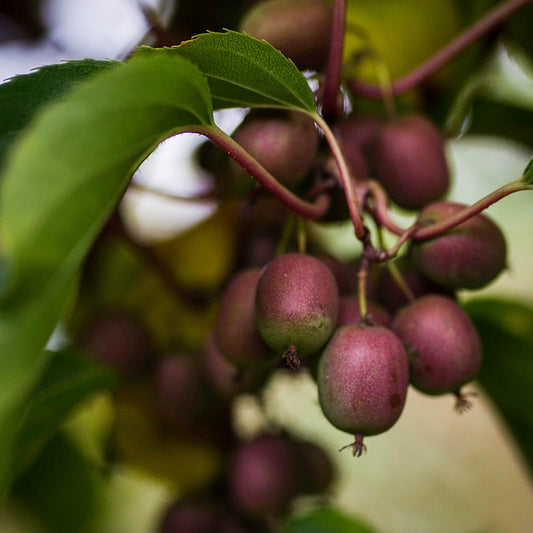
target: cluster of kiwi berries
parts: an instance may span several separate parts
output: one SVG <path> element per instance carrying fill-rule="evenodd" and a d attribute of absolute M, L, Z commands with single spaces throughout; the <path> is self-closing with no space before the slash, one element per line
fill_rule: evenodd
<path fill-rule="evenodd" d="M 384 432 L 397 421 L 403 409 L 409 384 L 430 395 L 455 394 L 457 411 L 462 412 L 471 406 L 462 387 L 476 377 L 481 363 L 481 344 L 473 323 L 455 299 L 455 290 L 483 288 L 506 267 L 506 243 L 500 228 L 486 216 L 479 213 L 422 240 L 410 237 L 406 252 L 399 259 L 373 247 L 367 233 L 364 252 L 356 265 L 343 265 L 334 259 L 293 249 L 262 264 L 236 273 L 224 293 L 213 335 L 222 355 L 243 372 L 276 365 L 281 358 L 288 367 L 296 367 L 304 361 L 316 378 L 320 404 L 325 417 L 336 427 L 354 435 L 353 454 L 359 456 L 364 449 L 363 437 Z M 404 210 L 417 211 L 416 228 L 425 228 L 455 218 L 466 206 L 442 199 L 449 189 L 450 180 L 442 135 L 435 125 L 420 112 L 388 119 L 372 115 L 360 116 L 353 112 L 335 117 L 330 122 L 353 179 L 360 211 L 372 218 L 380 230 L 390 222 L 383 210 L 390 201 Z M 317 190 L 329 194 L 331 207 L 323 220 L 342 220 L 349 216 L 334 162 L 326 149 L 322 150 L 318 133 L 310 118 L 294 112 L 251 111 L 234 133 L 234 138 L 283 185 L 305 197 Z M 271 0 L 259 3 L 243 20 L 242 30 L 267 41 L 291 58 L 300 69 L 324 70 L 331 31 L 331 4 L 322 0 Z M 225 172 L 215 171 L 236 191 L 242 191 L 247 175 L 231 160 Z M 302 33 L 287 31 L 284 25 L 299 18 L 306 20 Z M 387 198 L 385 204 L 378 198 L 379 193 Z M 270 205 L 274 218 L 280 214 Z M 255 189 L 255 201 L 262 193 Z"/>
<path fill-rule="evenodd" d="M 123 378 L 115 391 L 116 405 L 114 427 L 108 446 L 109 457 L 170 483 L 179 478 L 181 497 L 166 508 L 158 526 L 158 533 L 244 533 L 272 531 L 278 522 L 286 517 L 296 497 L 324 497 L 334 480 L 334 467 L 326 452 L 315 443 L 298 438 L 279 428 L 264 429 L 251 438 L 243 438 L 235 432 L 231 418 L 232 401 L 242 392 L 258 394 L 267 377 L 265 372 L 242 373 L 222 356 L 213 336 L 209 337 L 201 353 L 193 354 L 177 352 L 156 354 L 149 333 L 130 313 L 115 310 L 101 313 L 82 330 L 78 340 L 81 348 L 100 362 L 116 371 Z M 207 461 L 201 450 L 216 452 L 215 464 L 209 467 L 193 465 L 191 480 L 185 472 L 189 467 L 182 461 Z M 246 283 L 250 277 L 246 272 L 239 276 Z"/>
<path fill-rule="evenodd" d="M 161 522 L 160 533 L 272 531 L 272 519 L 282 517 L 297 494 L 325 492 L 334 474 L 326 453 L 313 443 L 302 442 L 282 431 L 261 434 L 252 440 L 242 441 L 231 426 L 231 401 L 242 392 L 257 394 L 271 373 L 282 367 L 307 369 L 316 382 L 321 411 L 334 426 L 355 436 L 349 446 L 356 457 L 366 449 L 363 439 L 390 429 L 402 414 L 409 385 L 429 395 L 455 394 L 457 411 L 462 412 L 471 406 L 463 387 L 476 377 L 481 363 L 481 343 L 474 326 L 457 301 L 456 290 L 483 288 L 506 267 L 506 242 L 495 222 L 479 213 L 421 240 L 410 234 L 400 257 L 372 244 L 367 227 L 361 257 L 346 264 L 327 254 L 313 241 L 306 248 L 290 228 L 295 214 L 261 188 L 236 162 L 211 143 L 204 144 L 197 153 L 199 162 L 212 176 L 220 195 L 240 201 L 239 256 L 221 297 L 217 317 L 203 351 L 198 357 L 176 353 L 154 358 L 147 335 L 128 316 L 112 313 L 89 325 L 79 339 L 84 348 L 134 382 L 140 376 L 149 376 L 149 408 L 161 434 L 192 434 L 214 444 L 223 455 L 223 472 L 205 493 L 182 499 L 170 507 Z M 373 221 L 380 234 L 383 228 L 399 234 L 388 216 L 388 200 L 405 210 L 418 212 L 415 230 L 430 228 L 458 216 L 466 206 L 444 200 L 450 181 L 441 133 L 422 113 L 395 118 L 341 112 L 329 122 L 351 173 L 360 212 Z M 234 139 L 285 187 L 302 197 L 328 194 L 330 206 L 322 221 L 343 221 L 350 216 L 338 170 L 313 121 L 306 115 L 289 111 L 251 110 L 233 134 Z M 328 59 L 333 9 L 327 0 L 267 0 L 255 3 L 243 20 L 242 30 L 277 47 L 301 69 L 322 72 Z"/>

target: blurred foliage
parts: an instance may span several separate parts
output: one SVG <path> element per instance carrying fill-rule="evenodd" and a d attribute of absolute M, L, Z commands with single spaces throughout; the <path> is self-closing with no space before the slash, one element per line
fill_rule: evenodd
<path fill-rule="evenodd" d="M 484 357 L 481 371 L 478 377 L 479 382 L 495 405 L 514 437 L 533 475 L 533 309 L 515 302 L 496 300 L 469 301 L 466 307 L 481 337 Z"/>

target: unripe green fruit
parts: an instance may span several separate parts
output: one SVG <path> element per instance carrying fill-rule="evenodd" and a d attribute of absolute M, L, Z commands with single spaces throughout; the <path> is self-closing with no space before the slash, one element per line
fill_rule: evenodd
<path fill-rule="evenodd" d="M 467 314 L 451 299 L 438 295 L 428 295 L 413 302 L 400 310 L 394 319 L 392 328 L 406 346 L 410 364 L 410 381 L 416 388 L 425 393 L 435 395 L 456 392 L 464 385 L 475 378 L 480 368 L 482 357 L 480 339 L 474 326 Z"/>
<path fill-rule="evenodd" d="M 298 112 L 274 110 L 256 110 L 249 113 L 233 135 L 234 139 L 280 182 L 290 188 L 297 186 L 303 179 L 311 167 L 317 153 L 319 140 L 318 133 L 312 119 L 308 116 Z M 230 166 L 236 178 L 251 180 L 243 168 L 232 160 Z"/>
<path fill-rule="evenodd" d="M 453 289 L 478 289 L 490 283 L 506 266 L 506 241 L 499 227 L 485 215 L 478 214 L 452 229 L 430 239 L 413 243 L 410 250 L 411 256 L 422 272 L 433 281 Z M 442 221 L 461 211 L 465 206 L 461 204 L 449 202 L 436 202 L 429 205 L 419 214 L 418 223 L 424 226 Z"/>
<path fill-rule="evenodd" d="M 416 210 L 433 201 L 440 199 L 447 191 L 449 187 L 449 173 L 444 151 L 444 143 L 439 131 L 425 117 L 418 115 L 410 115 L 383 126 L 377 135 L 372 148 L 373 160 L 377 175 L 390 197 L 398 205 L 406 209 Z"/>
<path fill-rule="evenodd" d="M 233 277 L 224 292 L 214 330 L 215 339 L 222 354 L 227 360 L 238 368 L 259 368 L 267 366 L 276 358 L 276 354 L 265 344 L 257 328 L 255 318 L 255 305 L 256 289 L 260 274 L 260 268 L 251 268 L 240 272 Z"/>
<path fill-rule="evenodd" d="M 279 353 L 283 353 L 292 346 L 298 356 L 304 356 L 319 349 L 331 335 L 337 322 L 339 300 L 337 284 L 331 272 L 320 260 L 306 254 L 290 253 L 276 258 L 266 265 L 259 279 L 256 294 L 256 320 L 261 335 L 267 344 Z"/>
<path fill-rule="evenodd" d="M 267 41 L 293 61 L 300 70 L 321 70 L 328 58 L 332 21 L 332 6 L 327 0 L 268 0 L 258 4 L 251 9 L 242 21 L 240 30 L 252 36 Z"/>
<path fill-rule="evenodd" d="M 326 346 L 319 363 L 317 384 L 318 388 L 320 405 L 327 419 L 338 429 L 357 435 L 367 436 L 381 433 L 389 429 L 398 419 L 403 409 L 406 397 L 409 379 L 409 368 L 407 355 L 401 341 L 391 330 L 378 326 L 351 325 L 339 328 Z"/>

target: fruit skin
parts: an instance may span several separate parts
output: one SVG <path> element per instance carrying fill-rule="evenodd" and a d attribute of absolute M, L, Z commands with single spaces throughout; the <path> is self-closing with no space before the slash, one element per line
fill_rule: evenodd
<path fill-rule="evenodd" d="M 320 405 L 325 416 L 338 429 L 354 434 L 366 436 L 382 433 L 392 427 L 399 417 L 405 404 L 409 380 L 409 368 L 407 355 L 402 343 L 392 331 L 380 326 L 349 325 L 338 329 L 326 347 L 319 362 L 317 385 Z"/>
<path fill-rule="evenodd" d="M 413 302 L 400 310 L 394 319 L 392 328 L 406 346 L 410 364 L 410 380 L 415 387 L 425 393 L 435 395 L 459 391 L 462 386 L 476 377 L 482 361 L 481 345 L 477 331 L 465 311 L 451 299 L 438 295 L 427 295 Z"/>
<path fill-rule="evenodd" d="M 214 330 L 215 339 L 222 354 L 229 362 L 239 368 L 261 368 L 270 365 L 276 357 L 276 353 L 271 350 L 263 340 L 257 328 L 255 318 L 255 306 L 256 288 L 261 272 L 259 268 L 251 268 L 239 272 L 231 279 L 224 292 L 221 302 L 217 319 Z"/>
<path fill-rule="evenodd" d="M 335 470 L 332 462 L 328 456 L 322 448 L 313 442 L 309 441 L 295 441 L 294 444 L 298 465 L 299 477 L 299 488 L 298 492 L 302 494 L 320 494 L 326 491 L 331 485 L 335 477 Z"/>
<path fill-rule="evenodd" d="M 284 511 L 298 491 L 298 466 L 294 452 L 293 443 L 283 436 L 271 435 L 262 435 L 252 440 L 241 444 L 232 457 L 229 468 L 228 477 L 229 491 L 232 503 L 239 510 L 247 514 L 261 516 L 277 513 Z"/>
<path fill-rule="evenodd" d="M 319 138 L 314 122 L 309 116 L 296 112 L 280 110 L 255 110 L 249 113 L 233 135 L 234 139 L 280 182 L 291 189 L 297 186 L 303 179 L 313 163 L 318 149 Z M 235 179 L 241 181 L 247 181 L 251 184 L 255 183 L 241 166 L 231 159 L 230 166 Z"/>
<path fill-rule="evenodd" d="M 332 22 L 332 7 L 326 0 L 268 0 L 258 4 L 250 10 L 242 21 L 240 30 L 252 36 L 267 41 L 293 61 L 300 70 L 312 69 L 319 70 L 323 67 L 328 57 Z"/>
<path fill-rule="evenodd" d="M 332 333 L 337 321 L 339 301 L 338 288 L 333 274 L 320 260 L 306 254 L 288 253 L 274 259 L 266 265 L 258 281 L 256 296 L 256 319 L 259 331 L 266 343 L 279 353 L 283 353 L 288 348 L 292 346 L 296 349 L 298 356 L 304 356 L 319 349 L 325 343 Z"/>
<path fill-rule="evenodd" d="M 505 268 L 507 247 L 504 235 L 496 224 L 484 214 L 478 214 L 452 229 L 434 238 L 412 243 L 410 250 L 411 257 L 423 273 L 435 282 L 453 289 L 478 289 L 488 284 Z M 461 211 L 465 206 L 461 204 L 443 201 L 430 204 L 419 214 L 418 223 L 424 225 L 439 222 Z"/>
<path fill-rule="evenodd" d="M 221 399 L 229 400 L 240 393 L 246 392 L 257 391 L 266 380 L 269 371 L 250 369 L 252 370 L 241 370 L 229 362 L 221 353 L 217 343 L 214 338 L 214 334 L 210 334 L 202 351 L 201 368 L 207 382 Z"/>
<path fill-rule="evenodd" d="M 448 168 L 444 152 L 444 143 L 439 131 L 429 120 L 422 116 L 413 114 L 384 125 L 376 136 L 372 149 L 372 158 L 377 175 L 392 200 L 402 208 L 414 210 L 419 209 L 429 203 L 438 200 L 447 192 L 450 182 Z"/>

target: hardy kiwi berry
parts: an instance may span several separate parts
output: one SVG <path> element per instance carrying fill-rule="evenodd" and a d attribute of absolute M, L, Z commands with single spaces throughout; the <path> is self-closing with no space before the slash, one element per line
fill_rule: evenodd
<path fill-rule="evenodd" d="M 258 282 L 256 294 L 256 319 L 259 331 L 266 343 L 279 353 L 283 353 L 286 363 L 290 366 L 299 366 L 298 356 L 305 356 L 321 348 L 326 342 L 334 330 L 337 321 L 339 302 L 338 288 L 334 276 L 324 263 L 310 255 L 298 253 L 289 253 L 278 257 L 269 262 L 262 272 Z"/>
<path fill-rule="evenodd" d="M 293 61 L 300 70 L 320 70 L 326 62 L 329 52 L 330 39 L 332 22 L 332 4 L 326 0 L 268 0 L 259 3 L 251 9 L 241 23 L 241 31 L 259 39 L 267 41 Z"/>
<path fill-rule="evenodd" d="M 506 241 L 500 229 L 493 221 L 483 214 L 477 214 L 461 224 L 431 239 L 415 242 L 411 245 L 410 254 L 416 264 L 425 275 L 437 283 L 453 289 L 478 289 L 490 283 L 506 266 Z M 430 204 L 419 213 L 418 223 L 424 226 L 442 221 L 461 211 L 465 205 L 443 201 Z"/>
<path fill-rule="evenodd" d="M 275 435 L 262 435 L 251 441 L 242 443 L 235 452 L 230 462 L 228 477 L 229 491 L 232 504 L 241 512 L 254 516 L 262 516 L 280 513 L 286 509 L 298 490 L 298 477 L 297 464 L 293 443 L 284 437 Z"/>
<path fill-rule="evenodd" d="M 442 138 L 439 132 L 425 117 L 418 115 L 411 115 L 385 125 L 381 128 L 373 144 L 373 163 L 378 177 L 392 200 L 401 207 L 412 210 L 418 209 L 433 201 L 440 199 L 448 190 L 450 182 L 448 168 L 444 152 L 444 146 Z"/>
<path fill-rule="evenodd" d="M 313 120 L 305 114 L 291 111 L 275 110 L 254 110 L 247 115 L 245 119 L 233 134 L 234 139 L 280 182 L 290 188 L 297 186 L 303 179 L 313 163 L 318 149 L 319 137 Z M 232 159 L 230 165 L 235 179 L 246 180 L 247 172 Z M 250 183 L 254 181 L 249 179 Z"/>
<path fill-rule="evenodd" d="M 256 289 L 260 274 L 260 268 L 251 268 L 241 271 L 233 277 L 225 290 L 220 306 L 214 331 L 215 339 L 223 356 L 231 363 L 238 368 L 258 368 L 267 366 L 276 358 L 276 354 L 263 340 L 255 323 L 255 305 Z"/>
<path fill-rule="evenodd" d="M 127 378 L 140 374 L 152 364 L 152 350 L 151 341 L 148 334 L 135 318 L 124 312 L 116 310 L 104 312 L 94 317 L 81 333 L 79 343 L 90 355 L 103 364 L 112 368 Z"/>
<path fill-rule="evenodd" d="M 390 330 L 380 326 L 350 325 L 339 328 L 327 345 L 321 357 L 319 364 L 317 381 L 320 405 L 326 418 L 337 428 L 355 435 L 355 441 L 351 445 L 354 456 L 360 456 L 364 450 L 363 437 L 378 434 L 389 429 L 398 419 L 404 407 L 409 381 L 409 366 L 406 352 L 400 339 Z"/>
<path fill-rule="evenodd" d="M 427 295 L 411 303 L 399 311 L 393 321 L 393 329 L 406 346 L 410 365 L 410 381 L 416 388 L 425 393 L 435 395 L 453 392 L 458 397 L 457 408 L 460 412 L 470 406 L 460 393 L 460 388 L 475 378 L 480 368 L 482 357 L 480 340 L 475 327 L 468 316 L 455 301 L 440 295 Z"/>

